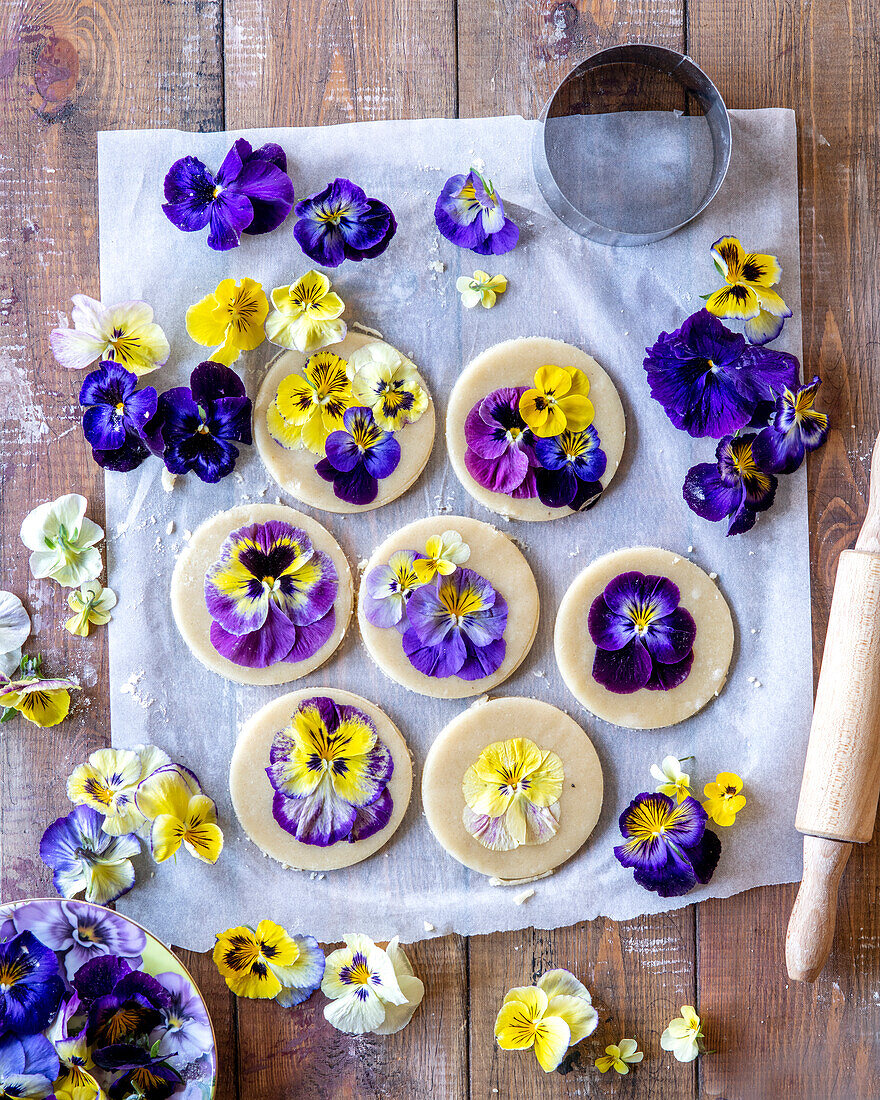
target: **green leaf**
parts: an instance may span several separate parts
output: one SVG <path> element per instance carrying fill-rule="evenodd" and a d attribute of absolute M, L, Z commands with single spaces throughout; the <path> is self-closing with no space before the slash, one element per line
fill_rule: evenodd
<path fill-rule="evenodd" d="M 3 707 L 0 713 L 0 724 L 8 722 L 18 713 L 16 709 L 11 707 Z"/>

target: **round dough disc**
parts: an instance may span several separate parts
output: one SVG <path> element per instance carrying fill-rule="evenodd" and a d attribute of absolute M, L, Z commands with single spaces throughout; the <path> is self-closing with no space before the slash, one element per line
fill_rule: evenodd
<path fill-rule="evenodd" d="M 540 337 L 530 337 L 510 340 L 493 346 L 476 357 L 462 372 L 452 391 L 447 409 L 446 430 L 447 446 L 452 466 L 465 489 L 479 502 L 497 513 L 524 521 L 545 521 L 573 514 L 570 508 L 549 508 L 537 498 L 517 499 L 485 488 L 472 478 L 465 465 L 466 442 L 464 432 L 465 421 L 473 406 L 494 390 L 503 387 L 532 386 L 536 370 L 547 364 L 578 368 L 586 374 L 590 383 L 590 396 L 595 408 L 594 425 L 607 458 L 607 468 L 600 481 L 606 489 L 620 464 L 626 433 L 624 411 L 614 383 L 596 360 L 578 348 L 559 340 Z"/>
<path fill-rule="evenodd" d="M 424 766 L 422 786 L 423 807 L 430 827 L 442 847 L 457 860 L 477 872 L 509 881 L 544 875 L 564 862 L 582 847 L 598 822 L 603 798 L 602 768 L 596 750 L 580 726 L 560 710 L 547 703 L 529 698 L 506 698 L 474 704 L 445 727 L 431 747 Z M 483 846 L 466 830 L 462 818 L 465 802 L 461 784 L 465 773 L 489 744 L 523 735 L 534 741 L 542 751 L 553 750 L 563 762 L 564 780 L 559 805 L 559 827 L 556 835 L 543 845 L 523 845 L 507 852 L 493 851 Z"/>
<path fill-rule="evenodd" d="M 401 447 L 401 460 L 390 476 L 379 481 L 378 495 L 372 503 L 365 505 L 353 505 L 341 500 L 335 495 L 332 483 L 323 480 L 313 469 L 320 457 L 305 449 L 292 451 L 281 446 L 268 432 L 267 412 L 275 398 L 280 383 L 288 374 L 301 373 L 309 356 L 294 350 L 281 353 L 270 363 L 268 372 L 257 395 L 254 411 L 254 441 L 265 467 L 282 489 L 306 505 L 337 513 L 350 513 L 368 511 L 379 507 L 402 495 L 417 479 L 426 465 L 433 446 L 435 427 L 435 410 L 430 394 L 428 408 L 415 423 L 405 425 L 396 435 Z M 321 350 L 331 352 L 346 359 L 358 348 L 377 341 L 371 336 L 349 331 L 344 340 Z M 420 384 L 429 393 L 427 385 L 419 373 Z"/>
<path fill-rule="evenodd" d="M 313 518 L 284 506 L 259 504 L 239 506 L 213 516 L 200 525 L 179 557 L 172 576 L 170 595 L 172 611 L 177 627 L 194 656 L 209 669 L 237 683 L 253 685 L 276 685 L 290 683 L 310 673 L 326 662 L 342 641 L 350 621 L 353 604 L 353 586 L 350 568 L 342 550 L 331 534 Z M 336 616 L 335 628 L 326 643 L 309 659 L 297 662 L 279 662 L 266 668 L 251 668 L 236 664 L 219 654 L 210 641 L 211 618 L 205 601 L 204 584 L 207 571 L 218 559 L 223 541 L 234 530 L 252 522 L 283 521 L 305 530 L 316 548 L 328 554 L 336 567 L 339 585 L 334 607 Z"/>
<path fill-rule="evenodd" d="M 558 667 L 569 689 L 592 714 L 618 726 L 635 729 L 652 729 L 671 726 L 691 716 L 722 691 L 734 648 L 734 628 L 729 606 L 717 586 L 702 569 L 686 558 L 658 548 L 639 547 L 612 552 L 596 560 L 575 578 L 562 600 L 555 625 L 554 645 Z M 678 687 L 665 691 L 642 689 L 631 694 L 614 694 L 593 679 L 592 667 L 596 649 L 588 631 L 587 618 L 592 603 L 615 576 L 631 570 L 667 577 L 680 588 L 681 605 L 693 616 L 697 626 L 693 664 L 687 678 Z"/>
<path fill-rule="evenodd" d="M 230 764 L 230 792 L 236 815 L 247 836 L 267 855 L 290 868 L 324 871 L 350 866 L 367 858 L 383 847 L 400 825 L 410 800 L 412 785 L 412 763 L 407 745 L 398 729 L 379 707 L 356 694 L 333 688 L 315 687 L 286 694 L 263 707 L 250 718 L 239 734 Z M 370 837 L 353 843 L 341 841 L 326 847 L 301 843 L 277 824 L 272 812 L 273 790 L 266 771 L 272 742 L 276 734 L 287 726 L 300 703 L 315 696 L 326 696 L 341 704 L 351 705 L 366 713 L 375 725 L 379 736 L 393 755 L 394 769 L 388 788 L 393 801 L 392 815 L 384 829 Z"/>
<path fill-rule="evenodd" d="M 536 582 L 528 562 L 509 538 L 486 523 L 462 516 L 438 516 L 417 521 L 397 531 L 374 551 L 363 573 L 364 579 L 374 567 L 387 563 L 391 555 L 399 550 L 423 551 L 427 538 L 455 529 L 471 549 L 471 557 L 464 565 L 486 578 L 508 603 L 508 621 L 503 637 L 506 642 L 505 658 L 495 674 L 469 682 L 454 676 L 443 678 L 427 676 L 416 669 L 403 652 L 400 633 L 394 628 L 381 628 L 370 623 L 365 616 L 363 597 L 358 603 L 358 622 L 363 640 L 373 660 L 389 677 L 412 691 L 437 698 L 460 699 L 482 694 L 506 680 L 518 667 L 530 650 L 537 631 L 539 616 L 539 596 Z M 362 579 L 361 594 L 366 590 Z"/>

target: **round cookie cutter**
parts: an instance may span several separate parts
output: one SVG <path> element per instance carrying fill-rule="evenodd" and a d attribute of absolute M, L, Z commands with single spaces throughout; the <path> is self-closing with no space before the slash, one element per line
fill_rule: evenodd
<path fill-rule="evenodd" d="M 543 109 L 532 147 L 533 170 L 540 192 L 556 216 L 579 235 L 608 245 L 633 246 L 655 242 L 673 233 L 700 215 L 716 195 L 727 173 L 731 152 L 731 125 L 726 105 L 711 79 L 687 56 L 665 47 L 639 43 L 603 49 L 580 63 L 564 78 Z"/>

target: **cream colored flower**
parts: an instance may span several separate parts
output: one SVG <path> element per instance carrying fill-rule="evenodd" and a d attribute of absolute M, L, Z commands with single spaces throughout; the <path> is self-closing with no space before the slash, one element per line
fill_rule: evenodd
<path fill-rule="evenodd" d="M 618 1074 L 625 1075 L 629 1072 L 629 1064 L 639 1064 L 644 1059 L 644 1053 L 638 1050 L 638 1045 L 636 1039 L 624 1038 L 617 1043 L 605 1047 L 605 1055 L 596 1058 L 595 1063 L 596 1068 L 603 1074 L 613 1068 Z"/>
<path fill-rule="evenodd" d="M 459 277 L 456 282 L 456 288 L 461 296 L 462 304 L 467 308 L 473 308 L 479 304 L 488 309 L 496 305 L 497 295 L 504 293 L 507 288 L 507 279 L 502 275 L 493 276 L 483 270 L 476 270 L 471 278 L 464 276 Z"/>
<path fill-rule="evenodd" d="M 65 621 L 64 627 L 72 634 L 83 637 L 89 636 L 90 624 L 105 625 L 111 620 L 110 610 L 117 604 L 117 597 L 110 588 L 103 587 L 99 581 L 92 580 L 68 595 L 68 606 L 76 613 Z"/>
<path fill-rule="evenodd" d="M 651 774 L 659 783 L 655 791 L 675 798 L 679 804 L 690 794 L 690 775 L 682 771 L 680 759 L 668 754 L 659 765 L 652 765 L 650 770 Z"/>
<path fill-rule="evenodd" d="M 703 1037 L 700 1018 L 692 1006 L 684 1005 L 681 1009 L 680 1016 L 673 1019 L 661 1035 L 661 1048 L 672 1052 L 677 1060 L 681 1062 L 689 1062 L 694 1060 L 700 1052 L 700 1041 Z"/>
<path fill-rule="evenodd" d="M 21 540 L 32 551 L 29 562 L 32 575 L 37 579 L 50 577 L 66 588 L 74 588 L 98 577 L 103 566 L 101 555 L 94 545 L 104 537 L 103 529 L 85 516 L 87 501 L 81 494 L 67 494 L 33 509 L 25 518 L 21 527 Z"/>
<path fill-rule="evenodd" d="M 358 403 L 370 408 L 377 423 L 386 431 L 397 432 L 408 423 L 415 423 L 427 409 L 429 402 L 428 394 L 422 386 L 414 364 L 394 348 L 382 341 L 377 340 L 358 348 L 348 357 L 347 370 L 353 394 Z"/>
<path fill-rule="evenodd" d="M 340 319 L 345 307 L 341 298 L 330 289 L 330 280 L 323 274 L 311 269 L 294 284 L 273 289 L 270 295 L 274 308 L 265 321 L 266 336 L 275 345 L 309 354 L 345 338 L 347 324 Z"/>

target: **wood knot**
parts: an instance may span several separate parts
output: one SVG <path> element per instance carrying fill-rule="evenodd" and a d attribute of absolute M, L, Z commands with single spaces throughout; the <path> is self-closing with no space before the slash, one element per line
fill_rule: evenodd
<path fill-rule="evenodd" d="M 70 40 L 50 34 L 35 50 L 32 75 L 33 107 L 44 117 L 53 118 L 74 101 L 79 73 L 79 58 L 75 47 Z"/>

